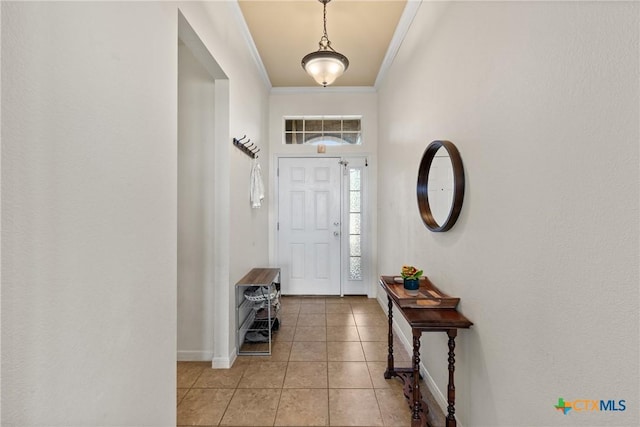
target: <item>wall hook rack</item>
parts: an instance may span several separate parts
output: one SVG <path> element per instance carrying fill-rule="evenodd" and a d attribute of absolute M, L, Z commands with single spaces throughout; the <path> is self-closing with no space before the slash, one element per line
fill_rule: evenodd
<path fill-rule="evenodd" d="M 253 159 L 258 158 L 257 153 L 261 150 L 255 144 L 251 143 L 250 137 L 248 140 L 245 134 L 242 138 L 233 138 L 233 144 L 239 149 L 247 155 Z"/>

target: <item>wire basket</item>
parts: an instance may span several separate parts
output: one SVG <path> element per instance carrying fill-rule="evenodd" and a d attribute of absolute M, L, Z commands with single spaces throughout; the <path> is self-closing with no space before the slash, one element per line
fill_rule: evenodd
<path fill-rule="evenodd" d="M 244 295 L 245 299 L 255 302 L 271 300 L 277 297 L 278 293 L 277 288 L 273 285 L 268 286 L 261 286 L 251 287 L 244 291 Z"/>

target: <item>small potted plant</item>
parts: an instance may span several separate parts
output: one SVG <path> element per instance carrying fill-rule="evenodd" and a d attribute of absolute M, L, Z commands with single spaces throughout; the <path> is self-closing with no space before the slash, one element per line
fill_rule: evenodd
<path fill-rule="evenodd" d="M 418 270 L 416 267 L 412 266 L 404 265 L 402 268 L 401 275 L 403 279 L 404 288 L 408 294 L 413 296 L 418 295 L 419 285 L 419 278 L 422 276 L 423 272 L 422 270 Z"/>

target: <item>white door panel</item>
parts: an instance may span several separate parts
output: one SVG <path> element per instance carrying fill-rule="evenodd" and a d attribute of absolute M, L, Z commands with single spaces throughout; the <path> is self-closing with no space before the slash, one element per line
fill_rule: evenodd
<path fill-rule="evenodd" d="M 283 273 L 282 288 L 283 294 L 340 295 L 340 219 L 341 169 L 338 158 L 280 158 L 278 162 L 279 173 L 278 186 L 279 198 L 278 202 L 279 222 L 278 239 L 278 263 Z"/>

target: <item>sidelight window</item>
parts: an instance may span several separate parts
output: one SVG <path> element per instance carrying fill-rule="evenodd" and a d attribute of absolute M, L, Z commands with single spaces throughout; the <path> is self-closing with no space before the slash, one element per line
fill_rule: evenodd
<path fill-rule="evenodd" d="M 349 190 L 348 198 L 349 198 L 348 204 L 349 208 L 348 218 L 349 240 L 349 280 L 362 280 L 362 237 L 361 233 L 362 217 L 362 199 L 361 176 L 362 170 L 359 168 L 349 168 L 349 182 L 348 186 Z"/>

